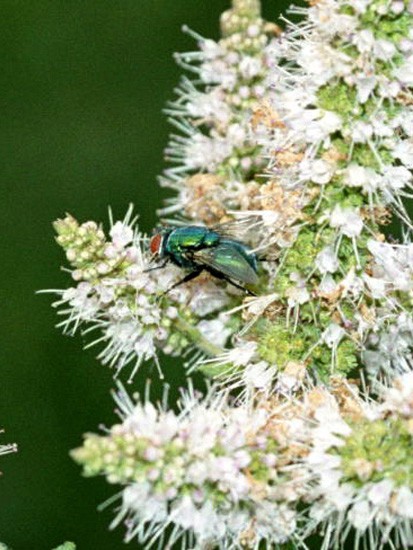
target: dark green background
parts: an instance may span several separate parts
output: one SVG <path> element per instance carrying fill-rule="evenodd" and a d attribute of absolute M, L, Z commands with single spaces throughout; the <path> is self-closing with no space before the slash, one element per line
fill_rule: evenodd
<path fill-rule="evenodd" d="M 95 360 L 95 351 L 83 352 L 81 337 L 67 338 L 54 328 L 56 316 L 50 305 L 52 296 L 34 294 L 37 289 L 67 287 L 69 277 L 58 270 L 64 256 L 54 243 L 51 222 L 68 211 L 80 219 L 107 220 L 107 205 L 121 218 L 132 201 L 140 215 L 142 229 L 148 231 L 156 222 L 155 209 L 160 206 L 165 193 L 158 188 L 156 178 L 163 168 L 162 152 L 170 128 L 161 112 L 181 73 L 172 60 L 172 52 L 192 49 L 195 43 L 179 30 L 184 22 L 205 36 L 218 37 L 218 16 L 230 3 L 222 0 L 2 0 L 0 27 L 1 55 L 0 86 L 1 123 L 0 154 L 0 207 L 1 249 L 0 320 L 1 333 L 0 356 L 0 425 L 7 429 L 0 441 L 17 441 L 20 453 L 0 458 L 0 539 L 16 550 L 48 550 L 66 539 L 76 541 L 80 550 L 124 549 L 122 526 L 112 533 L 107 530 L 113 511 L 97 512 L 96 506 L 117 491 L 102 479 L 83 479 L 67 452 L 81 442 L 81 433 L 97 429 L 98 423 L 114 423 L 111 372 Z M 167 379 L 176 385 L 184 380 L 179 363 L 167 362 Z M 264 0 L 264 15 L 275 20 L 281 8 L 281 2 Z M 140 390 L 145 371 L 133 387 Z"/>

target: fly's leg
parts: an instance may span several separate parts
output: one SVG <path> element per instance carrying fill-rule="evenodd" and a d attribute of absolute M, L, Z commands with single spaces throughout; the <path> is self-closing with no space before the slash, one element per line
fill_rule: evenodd
<path fill-rule="evenodd" d="M 224 280 L 233 286 L 251 296 L 257 296 L 257 294 L 256 294 L 247 288 L 235 282 L 231 279 L 225 275 L 219 272 L 212 269 L 208 269 L 207 271 L 208 271 L 215 277 L 219 279 Z"/>
<path fill-rule="evenodd" d="M 277 261 L 274 257 L 273 259 L 266 257 L 257 257 L 256 260 L 258 262 L 263 262 L 272 263 L 276 261 Z"/>
<path fill-rule="evenodd" d="M 199 276 L 202 273 L 203 269 L 204 268 L 198 269 L 197 269 L 189 273 L 182 279 L 176 283 L 174 284 L 168 289 L 160 295 L 161 297 L 167 294 L 167 293 L 183 284 L 192 280 Z"/>
<path fill-rule="evenodd" d="M 163 262 L 163 263 L 153 267 L 148 268 L 144 270 L 143 269 L 143 273 L 147 273 L 152 271 L 165 268 L 168 263 L 168 261 Z"/>
<path fill-rule="evenodd" d="M 243 286 L 224 276 L 221 276 L 221 278 L 222 278 L 233 286 L 243 291 L 250 296 L 256 296 L 258 295 L 247 288 Z"/>

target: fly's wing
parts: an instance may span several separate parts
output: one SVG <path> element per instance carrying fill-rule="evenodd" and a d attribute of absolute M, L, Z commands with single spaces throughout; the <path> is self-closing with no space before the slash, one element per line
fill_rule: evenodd
<path fill-rule="evenodd" d="M 221 274 L 230 279 L 254 285 L 258 283 L 258 275 L 248 261 L 240 251 L 230 243 L 222 243 L 214 247 L 202 249 L 194 252 L 192 256 L 194 262 L 201 266 L 206 266 L 214 270 L 217 274 Z"/>
<path fill-rule="evenodd" d="M 230 238 L 242 242 L 254 243 L 256 237 L 258 233 L 256 229 L 260 227 L 260 219 L 258 216 L 250 215 L 234 220 L 229 221 L 209 228 L 223 237 Z"/>

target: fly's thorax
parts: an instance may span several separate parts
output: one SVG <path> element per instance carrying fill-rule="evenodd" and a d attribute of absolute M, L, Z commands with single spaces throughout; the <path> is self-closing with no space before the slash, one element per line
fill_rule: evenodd
<path fill-rule="evenodd" d="M 206 227 L 202 226 L 189 225 L 187 226 L 175 228 L 171 233 L 169 237 L 168 242 L 171 247 L 178 247 L 183 250 L 197 249 L 217 245 L 221 237 L 217 233 Z"/>
<path fill-rule="evenodd" d="M 165 252 L 171 255 L 178 255 L 188 253 L 202 248 L 214 246 L 219 243 L 220 236 L 206 227 L 200 226 L 185 226 L 183 227 L 174 228 L 169 234 L 167 239 L 164 244 Z"/>
<path fill-rule="evenodd" d="M 204 226 L 189 225 L 185 226 L 172 228 L 164 240 L 163 245 L 164 256 L 169 258 L 172 262 L 181 267 L 188 269 L 198 268 L 192 257 L 195 251 L 216 246 L 219 243 L 220 237 L 217 233 Z"/>

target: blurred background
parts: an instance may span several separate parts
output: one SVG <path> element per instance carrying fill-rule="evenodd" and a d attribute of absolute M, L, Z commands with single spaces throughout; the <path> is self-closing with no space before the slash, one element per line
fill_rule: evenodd
<path fill-rule="evenodd" d="M 194 49 L 194 42 L 180 31 L 184 22 L 204 36 L 218 38 L 218 15 L 230 6 L 227 0 L 33 0 L 2 0 L 0 94 L 1 123 L 0 140 L 0 226 L 1 234 L 0 329 L 0 426 L 7 429 L 0 442 L 18 442 L 20 452 L 0 458 L 0 540 L 15 550 L 49 550 L 65 540 L 73 540 L 80 550 L 115 550 L 124 548 L 122 526 L 109 533 L 112 509 L 100 512 L 95 508 L 117 491 L 102 479 L 84 479 L 67 452 L 80 444 L 83 432 L 97 430 L 99 424 L 113 425 L 115 418 L 110 390 L 113 386 L 111 371 L 95 360 L 96 350 L 82 351 L 82 337 L 66 338 L 54 326 L 58 318 L 50 306 L 54 296 L 34 294 L 39 289 L 68 287 L 69 277 L 58 269 L 65 262 L 61 250 L 55 245 L 51 222 L 69 212 L 82 221 L 89 219 L 106 222 L 109 204 L 117 218 L 122 218 L 130 202 L 134 202 L 142 230 L 149 232 L 156 222 L 155 209 L 161 205 L 164 194 L 158 187 L 156 177 L 163 170 L 163 151 L 170 128 L 161 112 L 182 72 L 172 61 L 172 52 Z M 175 388 L 184 381 L 180 363 L 163 362 L 167 380 Z M 286 4 L 282 0 L 264 0 L 264 16 L 275 21 Z M 140 392 L 148 372 L 142 372 L 132 389 Z"/>

